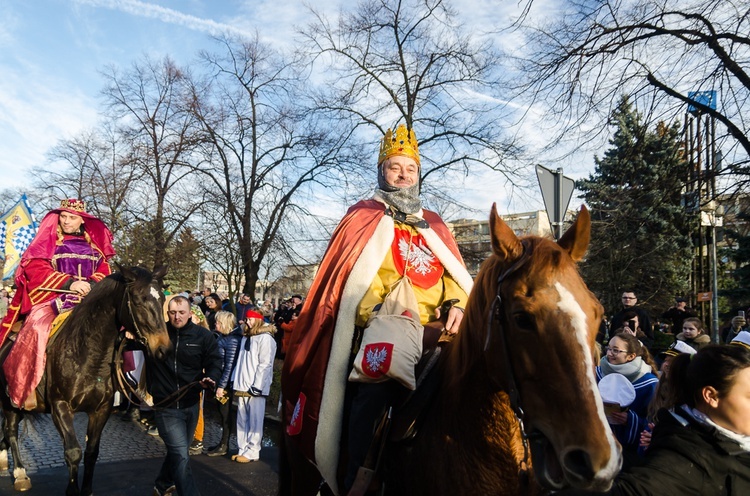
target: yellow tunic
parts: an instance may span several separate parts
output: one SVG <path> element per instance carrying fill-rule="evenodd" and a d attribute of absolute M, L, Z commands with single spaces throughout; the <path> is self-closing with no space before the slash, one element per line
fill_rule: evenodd
<path fill-rule="evenodd" d="M 407 273 L 412 280 L 414 292 L 419 306 L 420 320 L 423 325 L 435 319 L 435 311 L 445 300 L 454 299 L 460 300 L 454 305 L 464 308 L 468 297 L 466 293 L 440 263 L 422 243 L 423 239 L 414 227 L 396 222 L 395 226 L 396 234 L 392 248 L 388 251 L 373 281 L 358 306 L 356 324 L 364 327 L 375 306 L 383 302 L 391 287 Z"/>

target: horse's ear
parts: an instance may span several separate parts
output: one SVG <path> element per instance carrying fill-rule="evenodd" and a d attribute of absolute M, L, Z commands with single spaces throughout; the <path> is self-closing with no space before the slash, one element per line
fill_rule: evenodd
<path fill-rule="evenodd" d="M 559 246 L 569 253 L 574 262 L 580 261 L 583 257 L 586 251 L 590 241 L 590 225 L 591 227 L 590 213 L 583 204 L 576 220 L 573 224 L 558 241 Z"/>
<path fill-rule="evenodd" d="M 495 203 L 493 203 L 490 215 L 491 244 L 494 253 L 503 260 L 514 261 L 523 254 L 523 247 L 520 241 L 513 231 L 501 218 L 497 212 Z"/>
<path fill-rule="evenodd" d="M 168 268 L 166 264 L 164 264 L 154 268 L 153 274 L 153 278 L 159 280 L 163 280 L 164 276 L 166 275 L 167 271 Z"/>
<path fill-rule="evenodd" d="M 131 268 L 123 266 L 116 262 L 116 266 L 118 270 L 123 276 L 127 282 L 131 282 L 137 279 L 137 275 L 133 272 Z"/>

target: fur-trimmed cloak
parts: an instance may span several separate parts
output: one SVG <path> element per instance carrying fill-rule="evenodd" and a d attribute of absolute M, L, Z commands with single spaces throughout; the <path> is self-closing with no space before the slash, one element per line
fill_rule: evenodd
<path fill-rule="evenodd" d="M 386 205 L 378 200 L 362 200 L 351 207 L 334 232 L 295 326 L 295 331 L 286 356 L 281 380 L 284 405 L 283 424 L 290 438 L 307 458 L 316 465 L 321 474 L 333 491 L 337 492 L 336 480 L 342 424 L 344 397 L 358 305 L 377 273 L 391 246 L 394 236 L 394 219 L 386 213 Z M 467 295 L 471 292 L 472 283 L 452 234 L 436 213 L 424 210 L 417 214 L 429 223 L 429 228 L 418 228 L 429 248 Z"/>

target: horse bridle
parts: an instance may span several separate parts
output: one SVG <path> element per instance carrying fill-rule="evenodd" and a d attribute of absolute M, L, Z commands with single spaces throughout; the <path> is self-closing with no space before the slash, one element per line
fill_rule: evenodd
<path fill-rule="evenodd" d="M 506 393 L 520 429 L 524 451 L 524 457 L 522 462 L 526 467 L 530 467 L 529 460 L 530 456 L 529 447 L 529 440 L 533 435 L 526 432 L 523 419 L 525 414 L 520 403 L 520 396 L 512 366 L 507 333 L 504 326 L 505 314 L 503 310 L 503 302 L 501 294 L 502 285 L 507 278 L 525 265 L 531 258 L 531 248 L 526 240 L 520 240 L 523 250 L 517 260 L 507 269 L 498 276 L 496 283 L 497 287 L 496 294 L 491 307 L 487 327 L 487 333 L 485 342 L 484 351 L 488 350 L 491 339 L 493 324 L 497 323 L 502 340 L 502 360 L 505 365 Z M 522 465 L 521 470 L 525 470 Z"/>
<path fill-rule="evenodd" d="M 129 396 L 133 393 L 137 392 L 125 378 L 122 366 L 123 362 L 123 353 L 128 340 L 120 333 L 118 333 L 119 344 L 115 348 L 113 360 L 114 371 L 113 375 L 117 380 L 117 384 L 121 393 Z M 133 313 L 131 302 L 131 295 L 129 289 L 130 285 L 126 283 L 124 291 L 124 296 L 121 301 L 121 305 L 118 314 L 118 321 L 123 313 L 123 306 L 127 305 L 128 313 L 130 317 L 136 337 L 135 341 L 147 347 L 147 341 L 145 335 L 140 329 Z M 124 327 L 121 322 L 120 322 L 121 327 Z"/>
<path fill-rule="evenodd" d="M 145 334 L 141 330 L 134 315 L 131 302 L 132 296 L 129 290 L 130 285 L 126 283 L 125 288 L 125 296 L 122 301 L 127 305 L 128 314 L 132 323 L 136 338 L 135 341 L 145 346 L 147 345 L 147 340 Z M 119 312 L 122 313 L 122 304 Z"/>

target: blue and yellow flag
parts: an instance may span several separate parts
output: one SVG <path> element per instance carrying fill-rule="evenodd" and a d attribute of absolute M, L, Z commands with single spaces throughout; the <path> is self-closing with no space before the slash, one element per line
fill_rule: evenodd
<path fill-rule="evenodd" d="M 32 241 L 37 231 L 38 225 L 30 208 L 25 193 L 20 200 L 7 212 L 0 219 L 0 246 L 3 249 L 5 262 L 2 278 L 3 281 L 13 278 L 16 269 L 24 252 Z"/>

